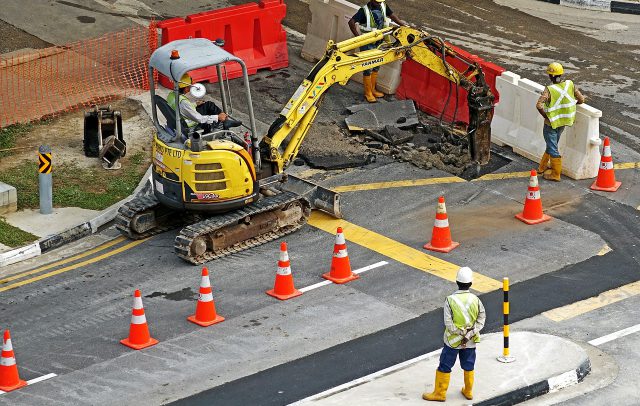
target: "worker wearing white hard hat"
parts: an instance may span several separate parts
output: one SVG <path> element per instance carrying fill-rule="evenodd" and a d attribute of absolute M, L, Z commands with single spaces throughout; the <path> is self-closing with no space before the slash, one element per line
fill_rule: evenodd
<path fill-rule="evenodd" d="M 468 267 L 461 267 L 457 273 L 456 280 L 458 290 L 446 298 L 444 306 L 444 345 L 440 357 L 439 365 L 436 371 L 435 387 L 433 392 L 423 394 L 423 399 L 433 401 L 445 401 L 450 379 L 451 370 L 457 358 L 459 358 L 461 366 L 464 371 L 464 386 L 460 392 L 469 400 L 473 399 L 472 392 L 474 377 L 474 368 L 476 356 L 475 350 L 476 345 L 480 340 L 480 331 L 484 326 L 486 318 L 484 306 L 478 297 L 469 291 L 473 280 L 473 271 Z"/>
<path fill-rule="evenodd" d="M 384 0 L 369 0 L 368 3 L 361 7 L 349 21 L 348 24 L 354 36 L 361 35 L 356 28 L 357 23 L 362 34 L 388 27 L 391 21 L 401 26 L 407 25 L 403 21 L 398 18 L 389 7 Z M 385 94 L 376 90 L 377 78 L 379 66 L 363 71 L 364 96 L 369 103 L 377 102 L 377 98 L 383 97 Z M 371 50 L 379 46 L 383 42 L 380 41 L 375 43 L 366 45 L 361 47 L 361 51 Z"/>

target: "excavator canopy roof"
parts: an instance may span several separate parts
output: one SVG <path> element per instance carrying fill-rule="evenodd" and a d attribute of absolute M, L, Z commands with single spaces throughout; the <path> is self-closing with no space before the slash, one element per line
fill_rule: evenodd
<path fill-rule="evenodd" d="M 154 68 L 164 75 L 170 78 L 175 82 L 179 80 L 184 74 L 196 69 L 225 63 L 226 62 L 235 61 L 243 65 L 242 60 L 219 47 L 207 39 L 201 38 L 192 39 L 176 40 L 162 46 L 154 51 L 149 62 L 150 67 Z M 180 58 L 171 60 L 171 55 L 173 50 L 178 51 Z"/>

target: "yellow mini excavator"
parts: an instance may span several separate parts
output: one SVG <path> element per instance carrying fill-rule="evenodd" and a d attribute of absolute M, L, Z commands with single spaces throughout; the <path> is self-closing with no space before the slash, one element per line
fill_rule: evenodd
<path fill-rule="evenodd" d="M 317 63 L 280 113 L 260 142 L 257 135 L 246 66 L 243 61 L 206 39 L 176 40 L 159 48 L 151 55 L 149 73 L 153 120 L 156 130 L 153 142 L 153 194 L 135 198 L 121 207 L 116 218 L 116 227 L 130 238 L 139 239 L 176 227 L 183 227 L 175 239 L 175 251 L 178 256 L 192 263 L 197 264 L 256 246 L 295 231 L 305 224 L 312 209 L 318 209 L 341 218 L 338 194 L 326 188 L 284 173 L 295 157 L 314 119 L 326 91 L 335 83 L 346 84 L 351 76 L 358 72 L 405 58 L 410 58 L 466 89 L 469 94 L 470 124 L 467 130 L 473 160 L 482 164 L 488 161 L 491 116 L 493 112 L 493 98 L 479 65 L 467 60 L 468 70 L 459 72 L 447 63 L 445 56 L 461 58 L 439 38 L 409 27 L 389 27 L 336 43 L 330 41 L 323 59 Z M 161 96 L 155 94 L 155 71 L 173 80 L 175 96 L 179 100 L 179 81 L 187 72 L 214 65 L 218 74 L 223 111 L 227 111 L 227 99 L 222 72 L 225 64 L 238 63 L 242 68 L 249 121 L 246 136 L 226 128 L 214 128 L 206 133 L 188 126 L 178 111 L 174 111 Z M 390 37 L 374 50 L 356 51 L 360 46 L 377 42 Z M 190 88 L 193 95 L 201 98 L 205 87 L 197 83 Z M 165 125 L 159 121 L 158 109 L 164 117 Z M 280 147 L 288 139 L 285 149 Z"/>

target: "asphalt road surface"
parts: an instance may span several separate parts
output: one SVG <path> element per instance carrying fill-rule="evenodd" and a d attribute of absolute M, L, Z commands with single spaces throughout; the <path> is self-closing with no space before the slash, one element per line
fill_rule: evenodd
<path fill-rule="evenodd" d="M 70 249 L 68 263 L 51 265 L 56 254 L 0 271 L 1 327 L 10 326 L 22 377 L 30 380 L 52 372 L 59 376 L 0 397 L 0 404 L 158 404 L 176 401 L 183 404 L 285 404 L 428 352 L 441 346 L 441 303 L 454 288 L 451 278 L 458 266 L 468 265 L 478 272 L 476 287 L 490 313 L 486 331 L 499 331 L 501 302 L 500 280 L 507 275 L 512 281 L 512 320 L 524 328 L 558 334 L 583 342 L 638 323 L 631 316 L 638 299 L 632 294 L 616 303 L 604 300 L 595 310 L 553 322 L 541 314 L 639 281 L 638 170 L 631 166 L 615 173 L 624 186 L 615 195 L 589 192 L 590 181 L 564 181 L 559 184 L 543 183 L 543 202 L 553 221 L 529 228 L 512 217 L 521 207 L 527 180 L 520 174 L 534 164 L 503 150 L 499 151 L 512 162 L 499 171 L 516 175 L 466 182 L 427 182 L 417 187 L 389 187 L 358 190 L 349 185 L 449 177 L 445 172 L 419 169 L 383 158 L 365 168 L 328 172 L 307 171 L 303 174 L 325 185 L 343 188 L 344 223 L 316 217 L 301 231 L 287 238 L 297 287 L 313 286 L 328 269 L 335 225 L 346 225 L 350 258 L 356 269 L 385 262 L 345 286 L 325 285 L 289 302 L 278 302 L 263 293 L 273 285 L 279 240 L 209 264 L 217 309 L 228 320 L 204 330 L 185 321 L 194 309 L 200 269 L 184 263 L 173 255 L 174 230 L 136 244 L 120 238 L 111 229 Z M 545 65 L 552 60 L 562 60 L 593 106 L 603 110 L 602 130 L 613 137 L 615 162 L 639 162 L 637 133 L 640 117 L 637 80 L 638 46 L 584 33 L 586 23 L 563 24 L 560 16 L 550 21 L 489 1 L 389 1 L 400 17 L 421 25 L 518 73 L 543 83 Z M 160 16 L 198 12 L 205 2 L 193 2 L 188 10 L 149 1 L 127 2 L 132 10 L 123 10 L 124 3 L 86 1 L 74 5 L 50 3 L 51 21 L 61 21 L 76 14 L 94 16 L 101 31 L 135 23 L 124 11 L 140 18 L 149 7 Z M 612 358 L 620 371 L 606 388 L 582 396 L 578 385 L 571 404 L 601 404 L 614 397 L 622 404 L 638 404 L 640 396 L 628 388 L 637 387 L 634 335 L 598 347 Z M 252 78 L 260 125 L 267 125 L 311 66 L 293 55 L 286 79 L 264 71 Z M 144 352 L 132 352 L 117 342 L 127 335 L 132 291 L 141 288 L 152 335 L 162 342 Z M 437 196 L 446 195 L 453 235 L 462 246 L 448 254 L 427 253 L 421 247 L 429 239 Z M 351 84 L 330 90 L 318 120 L 325 125 L 340 123 L 340 111 L 361 98 L 361 85 Z M 290 11 L 287 21 L 294 30 L 305 32 L 304 3 L 287 1 Z M 40 21 L 29 24 L 16 17 L 14 25 L 51 43 Z M 607 25 L 612 17 L 598 12 L 588 24 Z M 0 12 L 5 21 L 18 9 L 14 1 Z M 291 36 L 292 55 L 299 51 L 300 41 Z M 573 10 L 551 8 L 570 16 Z"/>

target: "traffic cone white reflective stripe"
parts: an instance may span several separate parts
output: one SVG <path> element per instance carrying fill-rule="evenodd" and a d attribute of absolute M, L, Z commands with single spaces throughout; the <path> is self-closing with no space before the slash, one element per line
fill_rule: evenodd
<path fill-rule="evenodd" d="M 338 284 L 346 283 L 359 278 L 359 275 L 352 272 L 350 262 L 347 251 L 346 241 L 344 236 L 342 227 L 338 227 L 336 235 L 330 272 L 323 274 L 322 277 Z"/>
<path fill-rule="evenodd" d="M 287 300 L 301 295 L 303 293 L 295 288 L 286 242 L 282 242 L 280 246 L 280 251 L 278 265 L 273 289 L 266 291 L 267 294 L 281 300 Z"/>
<path fill-rule="evenodd" d="M 531 170 L 527 193 L 525 199 L 523 211 L 515 216 L 518 219 L 530 225 L 537 224 L 551 219 L 551 217 L 543 213 L 540 190 L 537 177 L 537 170 Z"/>
<path fill-rule="evenodd" d="M 187 317 L 187 320 L 201 326 L 205 327 L 224 321 L 225 318 L 217 314 L 213 298 L 212 289 L 210 281 L 208 269 L 203 267 L 201 275 L 201 279 L 197 304 L 195 314 Z"/>
<path fill-rule="evenodd" d="M 452 241 L 445 201 L 444 196 L 440 196 L 438 200 L 435 219 L 430 242 L 424 245 L 424 248 L 432 251 L 448 253 L 459 245 L 459 242 Z"/>
<path fill-rule="evenodd" d="M 23 387 L 27 384 L 25 381 L 20 379 L 12 344 L 9 329 L 4 331 L 2 350 L 0 356 L 0 390 L 7 392 Z"/>
<path fill-rule="evenodd" d="M 134 293 L 133 307 L 129 335 L 128 337 L 120 341 L 124 345 L 134 349 L 138 350 L 157 344 L 159 341 L 151 337 L 149 331 L 143 306 L 141 294 L 140 290 L 136 290 Z"/>

